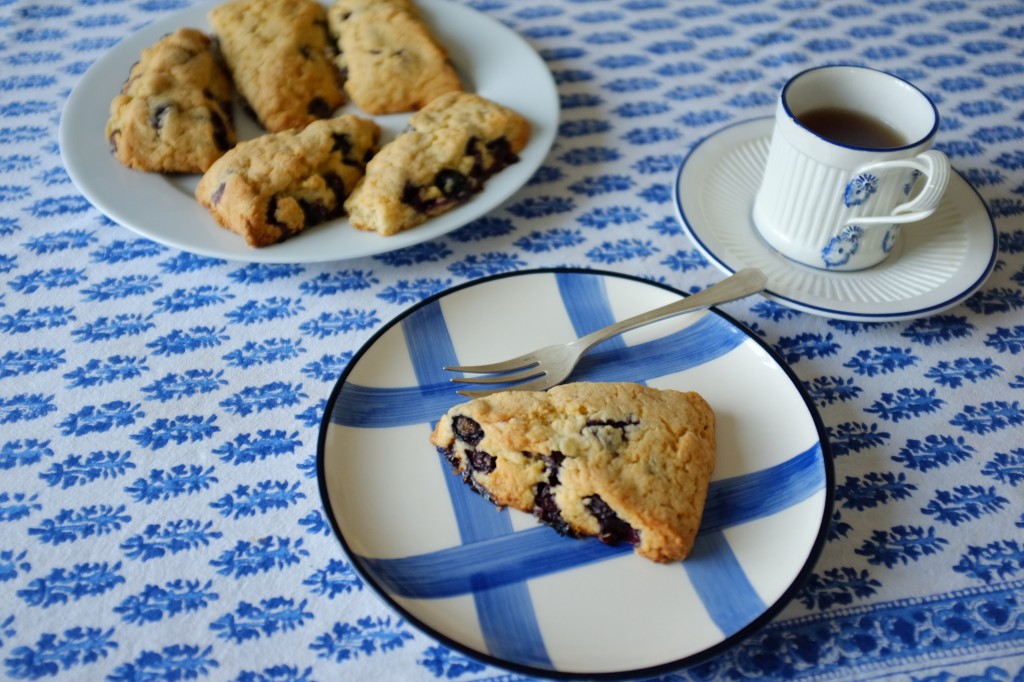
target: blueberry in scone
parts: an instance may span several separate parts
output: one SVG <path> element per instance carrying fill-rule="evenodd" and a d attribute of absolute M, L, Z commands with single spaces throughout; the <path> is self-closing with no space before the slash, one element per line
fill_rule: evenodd
<path fill-rule="evenodd" d="M 201 173 L 235 144 L 236 140 L 231 111 L 232 86 L 225 67 L 218 57 L 208 36 L 196 29 L 185 27 L 165 36 L 141 52 L 139 61 L 132 66 L 119 94 L 112 99 L 105 133 L 115 157 L 126 166 L 143 171 L 179 173 Z"/>
<path fill-rule="evenodd" d="M 236 88 L 244 101 L 267 131 L 274 132 L 303 127 L 313 121 L 330 117 L 345 101 L 340 74 L 334 62 L 336 52 L 328 33 L 325 7 L 315 0 L 231 0 L 212 9 L 208 15 Z"/>
<path fill-rule="evenodd" d="M 709 404 L 698 393 L 653 388 L 626 382 L 602 383 L 581 382 L 559 385 L 546 392 L 505 391 L 454 406 L 438 422 L 430 439 L 468 485 L 499 506 L 527 512 L 559 532 L 571 536 L 595 536 L 607 543 L 630 543 L 638 554 L 657 562 L 680 561 L 690 553 L 700 524 L 716 456 L 715 416 Z"/>
<path fill-rule="evenodd" d="M 345 204 L 350 221 L 358 228 L 388 235 L 419 225 L 430 218 L 444 213 L 467 201 L 482 189 L 489 178 L 520 159 L 518 155 L 527 144 L 531 127 L 526 118 L 513 110 L 473 93 L 451 92 L 435 99 L 410 117 L 407 129 L 385 145 L 368 165 L 366 175 Z"/>
<path fill-rule="evenodd" d="M 282 241 L 314 225 L 344 215 L 344 200 L 363 176 L 367 162 L 378 149 L 381 130 L 375 122 L 352 115 L 343 116 L 314 122 L 303 129 L 264 135 L 241 143 L 214 163 L 200 180 L 195 191 L 196 199 L 208 209 L 219 224 L 243 236 L 250 246 L 263 247 Z"/>
<path fill-rule="evenodd" d="M 346 93 L 359 108 L 372 115 L 415 111 L 443 93 L 462 90 L 460 79 L 450 61 L 447 52 L 421 18 L 418 9 L 411 0 L 336 0 L 328 10 L 328 24 L 338 49 L 337 63 L 343 74 Z"/>

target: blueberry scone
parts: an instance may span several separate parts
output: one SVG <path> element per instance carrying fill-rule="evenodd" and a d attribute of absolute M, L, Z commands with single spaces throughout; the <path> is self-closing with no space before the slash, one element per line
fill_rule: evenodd
<path fill-rule="evenodd" d="M 264 135 L 241 143 L 214 163 L 201 179 L 194 192 L 198 201 L 209 210 L 219 224 L 243 236 L 250 246 L 261 247 L 279 242 L 311 226 L 343 215 L 345 199 L 363 175 L 368 160 L 377 151 L 381 130 L 375 122 L 351 115 L 344 116 L 313 122 L 303 129 Z"/>
<path fill-rule="evenodd" d="M 120 93 L 111 102 L 106 132 L 114 156 L 126 166 L 143 171 L 183 173 L 201 173 L 236 143 L 235 131 L 231 113 L 232 85 L 224 66 L 217 56 L 208 36 L 194 28 L 180 28 L 142 51 L 139 61 L 133 65 Z"/>
<path fill-rule="evenodd" d="M 545 392 L 505 391 L 454 406 L 436 425 L 430 440 L 470 486 L 496 504 L 535 514 L 540 521 L 569 536 L 595 536 L 608 543 L 630 542 L 638 554 L 657 562 L 681 561 L 689 554 L 699 527 L 716 456 L 715 416 L 709 405 L 698 393 L 656 389 L 632 383 L 580 383 L 563 384 Z"/>
<path fill-rule="evenodd" d="M 272 132 L 303 127 L 313 121 L 329 117 L 344 101 L 340 74 L 334 62 L 335 51 L 327 30 L 325 8 L 315 0 L 233 0 L 212 9 L 208 15 L 238 92 L 266 130 Z"/>
<path fill-rule="evenodd" d="M 345 90 L 350 99 L 362 110 L 372 114 L 383 114 L 416 111 L 440 94 L 462 90 L 460 78 L 450 62 L 446 51 L 421 18 L 417 7 L 409 0 L 336 0 L 328 10 L 329 27 L 338 47 L 337 63 L 345 79 Z"/>
<path fill-rule="evenodd" d="M 530 133 L 529 121 L 515 111 L 475 94 L 453 92 L 441 96 L 410 117 L 407 129 L 385 145 L 369 164 L 365 176 L 345 204 L 352 224 L 359 228 L 389 235 L 416 226 L 465 202 L 482 189 L 489 178 L 519 160 L 518 153 L 526 146 Z"/>

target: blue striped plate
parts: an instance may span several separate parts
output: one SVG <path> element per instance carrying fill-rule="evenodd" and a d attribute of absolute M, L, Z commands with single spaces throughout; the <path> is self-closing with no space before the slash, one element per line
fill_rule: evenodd
<path fill-rule="evenodd" d="M 718 458 L 697 543 L 691 556 L 679 564 L 661 565 L 636 556 L 630 548 L 562 537 L 524 513 L 497 509 L 464 485 L 427 440 L 435 421 L 462 399 L 441 366 L 492 361 L 565 340 L 680 298 L 681 292 L 638 278 L 590 270 L 552 269 L 507 274 L 467 283 L 419 303 L 379 331 L 350 362 L 330 396 L 319 438 L 318 471 L 322 499 L 338 538 L 358 571 L 389 605 L 434 638 L 472 657 L 516 671 L 549 677 L 614 678 L 648 675 L 692 664 L 726 648 L 767 622 L 791 599 L 821 551 L 831 513 L 833 476 L 826 437 L 817 413 L 797 379 L 779 357 L 748 330 L 718 311 L 695 313 L 645 327 L 599 345 L 580 363 L 571 381 L 638 381 L 654 387 L 700 391 L 717 415 Z"/>

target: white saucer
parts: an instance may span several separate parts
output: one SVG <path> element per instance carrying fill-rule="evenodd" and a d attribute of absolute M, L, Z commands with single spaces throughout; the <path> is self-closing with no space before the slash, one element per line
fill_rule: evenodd
<path fill-rule="evenodd" d="M 800 265 L 783 257 L 759 237 L 750 215 L 767 156 L 772 127 L 771 117 L 740 122 L 718 131 L 697 144 L 680 166 L 675 188 L 677 217 L 703 254 L 727 273 L 754 266 L 766 272 L 770 284 L 764 295 L 784 305 L 805 312 L 839 319 L 869 322 L 902 320 L 931 315 L 962 302 L 979 288 L 995 266 L 996 228 L 979 194 L 955 172 L 940 206 L 929 219 L 904 226 L 892 253 L 883 264 L 859 272 L 831 272 Z"/>

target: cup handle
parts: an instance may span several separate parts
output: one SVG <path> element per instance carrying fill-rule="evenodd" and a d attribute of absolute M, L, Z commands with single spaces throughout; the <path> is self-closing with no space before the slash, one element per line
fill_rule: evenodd
<path fill-rule="evenodd" d="M 938 206 L 948 184 L 951 171 L 949 161 L 945 154 L 936 150 L 929 150 L 911 159 L 879 162 L 867 165 L 857 170 L 857 174 L 869 171 L 876 171 L 902 167 L 915 169 L 926 176 L 926 183 L 915 198 L 894 208 L 891 214 L 886 216 L 861 216 L 847 221 L 861 226 L 901 224 L 924 219 L 931 215 Z"/>

